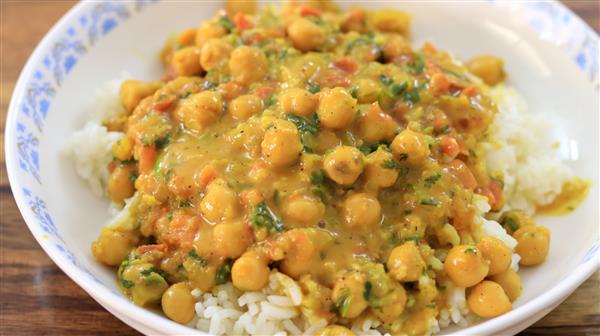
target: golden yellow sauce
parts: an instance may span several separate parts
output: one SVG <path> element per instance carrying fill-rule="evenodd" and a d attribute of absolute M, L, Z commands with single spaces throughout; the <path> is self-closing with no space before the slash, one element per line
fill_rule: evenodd
<path fill-rule="evenodd" d="M 134 195 L 129 212 L 136 227 L 106 229 L 92 246 L 95 257 L 107 265 L 119 266 L 119 285 L 138 305 L 155 306 L 160 300 L 167 316 L 186 324 L 191 315 L 174 302 L 190 303 L 186 287 L 207 291 L 230 280 L 241 291 L 261 290 L 266 284 L 270 270 L 275 268 L 298 281 L 306 296 L 304 304 L 327 322 L 349 325 L 359 317 L 374 316 L 383 321 L 383 330 L 421 335 L 448 300 L 444 290 L 451 282 L 442 262 L 453 246 L 472 241 L 475 212 L 473 201 L 476 192 L 491 194 L 483 156 L 475 153 L 497 108 L 465 67 L 428 43 L 416 50 L 407 41 L 410 17 L 399 11 L 369 12 L 359 9 L 339 13 L 326 1 L 327 6 L 288 6 L 279 14 L 268 8 L 255 14 L 252 5 L 239 10 L 245 14 L 232 14 L 233 8 L 169 41 L 161 56 L 167 69 L 161 82 L 126 81 L 121 88 L 122 115 L 105 122 L 109 129 L 126 133 L 114 147 L 108 193 L 117 204 Z M 552 205 L 539 210 L 573 207 L 572 196 L 588 190 L 586 185 L 574 181 Z M 466 260 L 456 268 L 472 263 L 484 273 L 488 266 L 474 244 L 455 255 Z M 501 64 L 488 56 L 476 66 L 479 76 L 503 74 Z"/>
<path fill-rule="evenodd" d="M 561 192 L 550 204 L 537 207 L 536 213 L 540 215 L 565 215 L 576 209 L 586 198 L 590 188 L 590 183 L 580 178 L 576 177 L 563 185 Z"/>

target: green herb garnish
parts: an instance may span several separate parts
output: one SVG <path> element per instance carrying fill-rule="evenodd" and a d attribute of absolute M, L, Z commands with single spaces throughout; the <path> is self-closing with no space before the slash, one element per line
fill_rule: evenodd
<path fill-rule="evenodd" d="M 424 179 L 424 185 L 426 188 L 430 188 L 434 185 L 435 185 L 437 181 L 441 178 L 441 174 L 437 173 L 435 174 L 430 176 Z"/>
<path fill-rule="evenodd" d="M 409 64 L 409 70 L 410 68 L 412 74 L 417 75 L 423 73 L 425 66 L 425 61 L 423 55 L 419 53 L 417 53 L 417 58 L 416 62 Z"/>
<path fill-rule="evenodd" d="M 235 28 L 235 24 L 231 19 L 229 16 L 225 15 L 221 17 L 218 22 L 226 29 L 229 31 L 231 31 Z"/>
<path fill-rule="evenodd" d="M 433 198 L 421 198 L 420 203 L 422 205 L 436 206 L 440 204 L 440 201 L 437 200 Z"/>
<path fill-rule="evenodd" d="M 352 299 L 352 296 L 349 289 L 347 288 L 343 288 L 340 296 L 332 306 L 331 311 L 336 313 L 342 317 L 346 316 L 350 307 Z"/>
<path fill-rule="evenodd" d="M 467 254 L 477 254 L 477 250 L 474 248 L 468 248 L 464 250 L 464 253 Z"/>
<path fill-rule="evenodd" d="M 125 288 L 130 288 L 134 286 L 134 282 L 133 281 L 125 280 L 127 279 L 122 279 L 121 281 L 121 285 Z"/>
<path fill-rule="evenodd" d="M 231 272 L 232 262 L 231 260 L 227 260 L 224 264 L 220 266 L 216 273 L 215 280 L 216 284 L 219 285 L 223 284 L 229 281 L 231 277 Z"/>
<path fill-rule="evenodd" d="M 393 83 L 393 80 L 389 77 L 382 74 L 380 76 L 380 80 L 385 86 L 389 85 Z"/>
<path fill-rule="evenodd" d="M 320 84 L 312 82 L 309 82 L 307 85 L 307 90 L 313 94 L 318 93 L 321 89 L 321 88 Z"/>
<path fill-rule="evenodd" d="M 195 250 L 196 249 L 192 249 L 188 254 L 188 256 L 192 258 L 199 263 L 202 267 L 206 267 L 208 264 L 208 263 L 203 257 L 199 256 Z"/>
<path fill-rule="evenodd" d="M 318 131 L 318 124 L 310 121 L 307 119 L 303 117 L 293 114 L 286 114 L 286 119 L 291 122 L 294 123 L 297 128 L 299 132 L 314 135 L 319 132 Z"/>
<path fill-rule="evenodd" d="M 270 230 L 274 230 L 277 232 L 281 232 L 284 228 L 282 223 L 273 215 L 265 202 L 264 201 L 259 203 L 252 208 L 250 217 L 252 225 L 258 228 L 266 228 Z"/>

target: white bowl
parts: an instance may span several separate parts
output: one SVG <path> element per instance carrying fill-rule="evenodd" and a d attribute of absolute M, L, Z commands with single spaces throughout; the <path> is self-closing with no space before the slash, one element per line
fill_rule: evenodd
<path fill-rule="evenodd" d="M 159 78 L 161 70 L 157 55 L 167 36 L 213 15 L 220 4 L 213 2 L 164 2 L 139 0 L 132 2 L 81 2 L 58 22 L 40 43 L 22 71 L 11 101 L 6 126 L 6 158 L 10 183 L 22 215 L 38 242 L 60 268 L 102 305 L 127 324 L 147 334 L 191 334 L 193 330 L 170 321 L 160 315 L 133 305 L 117 289 L 114 270 L 102 267 L 91 256 L 90 245 L 107 219 L 107 201 L 96 197 L 76 175 L 73 167 L 60 153 L 69 135 L 82 126 L 96 90 L 103 82 L 116 77 L 124 70 L 141 79 Z M 465 59 L 479 53 L 492 53 L 505 59 L 510 81 L 527 99 L 531 111 L 542 112 L 559 118 L 567 135 L 563 139 L 570 144 L 570 164 L 579 175 L 591 181 L 592 189 L 584 204 L 568 216 L 539 219 L 552 230 L 552 245 L 548 260 L 541 266 L 523 271 L 524 292 L 512 311 L 500 317 L 457 331 L 462 335 L 513 334 L 532 324 L 561 302 L 599 267 L 598 218 L 598 94 L 596 90 L 598 66 L 598 36 L 575 15 L 558 3 L 528 4 L 489 1 L 480 3 L 422 3 L 384 4 L 404 9 L 414 14 L 413 39 L 419 45 L 425 38 Z M 382 3 L 369 3 L 369 7 L 382 7 Z"/>

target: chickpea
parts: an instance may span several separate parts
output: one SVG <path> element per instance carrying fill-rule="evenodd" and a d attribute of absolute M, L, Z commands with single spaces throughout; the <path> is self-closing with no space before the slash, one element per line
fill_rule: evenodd
<path fill-rule="evenodd" d="M 188 285 L 182 282 L 180 282 L 170 286 L 162 295 L 161 303 L 163 311 L 167 317 L 174 321 L 182 324 L 186 324 L 194 318 L 195 314 L 195 300 Z"/>
<path fill-rule="evenodd" d="M 125 80 L 121 85 L 119 95 L 120 101 L 122 106 L 123 106 L 129 115 L 132 112 L 142 99 L 152 95 L 160 88 L 160 83 L 152 82 L 145 82 L 137 80 Z"/>
<path fill-rule="evenodd" d="M 550 241 L 550 233 L 547 228 L 540 226 L 523 226 L 514 233 L 514 238 L 518 241 L 515 252 L 521 256 L 519 263 L 525 266 L 533 266 L 542 263 L 546 258 L 548 254 Z"/>
<path fill-rule="evenodd" d="M 114 157 L 121 161 L 126 161 L 132 159 L 133 153 L 134 141 L 128 136 L 126 135 L 120 139 L 115 143 L 113 145 L 111 151 Z"/>
<path fill-rule="evenodd" d="M 131 177 L 135 178 L 136 172 L 135 165 L 118 165 L 111 174 L 109 178 L 107 187 L 107 191 L 112 201 L 119 204 L 123 203 L 125 199 L 130 198 L 134 194 L 135 190 L 134 185 L 134 181 Z"/>
<path fill-rule="evenodd" d="M 320 123 L 326 128 L 333 130 L 343 130 L 350 126 L 354 119 L 356 114 L 356 100 L 342 88 L 338 87 L 323 92 L 317 108 L 317 113 L 320 119 Z"/>
<path fill-rule="evenodd" d="M 232 48 L 229 44 L 220 39 L 209 39 L 204 45 L 201 50 L 200 57 L 200 63 L 203 69 L 207 71 L 213 70 L 219 67 L 228 58 Z"/>
<path fill-rule="evenodd" d="M 244 221 L 234 221 L 232 222 L 225 222 L 215 225 L 213 229 L 213 242 L 214 250 L 219 252 L 220 255 L 228 258 L 235 259 L 241 256 L 252 242 L 252 233 L 250 228 Z"/>
<path fill-rule="evenodd" d="M 269 268 L 264 257 L 254 251 L 249 251 L 245 253 L 238 259 L 233 264 L 231 273 L 233 285 L 237 288 L 243 291 L 254 291 L 262 289 L 268 282 L 269 276 Z"/>
<path fill-rule="evenodd" d="M 357 335 L 350 330 L 342 326 L 338 325 L 330 325 L 326 327 L 322 329 L 321 329 L 315 333 L 315 336 L 355 336 Z"/>
<path fill-rule="evenodd" d="M 317 97 L 313 95 L 309 92 L 303 89 L 297 88 L 290 88 L 282 93 L 279 99 L 282 107 L 283 111 L 287 113 L 291 113 L 307 117 L 316 110 L 318 102 Z"/>
<path fill-rule="evenodd" d="M 383 9 L 377 11 L 373 13 L 372 18 L 372 22 L 376 29 L 380 31 L 386 32 L 390 32 L 399 33 L 405 35 L 409 34 L 411 18 L 410 15 L 402 11 L 393 9 Z"/>
<path fill-rule="evenodd" d="M 366 159 L 367 164 L 366 165 L 364 174 L 367 185 L 372 186 L 376 189 L 379 188 L 385 188 L 390 187 L 395 184 L 399 174 L 398 170 L 391 168 L 385 168 L 384 163 L 393 160 L 393 155 L 389 152 L 381 147 L 380 147 L 375 151 L 368 155 Z"/>
<path fill-rule="evenodd" d="M 305 52 L 319 49 L 326 43 L 326 33 L 323 28 L 308 19 L 302 18 L 296 18 L 287 28 L 287 32 L 291 41 L 295 48 Z"/>
<path fill-rule="evenodd" d="M 387 267 L 389 271 L 389 274 L 397 280 L 403 282 L 409 282 L 418 280 L 426 266 L 418 248 L 415 243 L 411 241 L 398 246 L 393 249 L 387 261 Z"/>
<path fill-rule="evenodd" d="M 350 146 L 338 146 L 330 153 L 325 156 L 323 164 L 324 169 L 328 176 L 330 178 L 338 184 L 343 185 L 349 185 L 355 182 L 362 172 L 364 168 L 364 156 L 357 148 Z"/>
<path fill-rule="evenodd" d="M 160 302 L 163 293 L 168 287 L 167 282 L 157 272 L 153 271 L 154 265 L 146 262 L 136 262 L 126 267 L 122 273 L 122 279 L 127 281 L 132 285 L 128 290 L 131 295 L 132 300 L 138 305 L 141 306 Z"/>
<path fill-rule="evenodd" d="M 200 50 L 195 47 L 186 47 L 176 50 L 171 61 L 171 65 L 173 69 L 178 76 L 190 76 L 198 74 L 203 71 L 200 61 Z"/>
<path fill-rule="evenodd" d="M 114 266 L 118 265 L 126 258 L 133 246 L 134 241 L 133 240 L 130 232 L 123 232 L 109 228 L 105 228 L 101 233 L 97 240 L 92 243 L 92 253 L 97 260 L 109 266 Z"/>
<path fill-rule="evenodd" d="M 261 145 L 263 156 L 266 161 L 272 166 L 281 168 L 289 166 L 295 163 L 298 159 L 303 148 L 296 126 L 292 123 L 285 120 L 277 119 L 273 122 L 273 126 L 266 131 Z"/>
<path fill-rule="evenodd" d="M 392 34 L 388 39 L 384 45 L 383 50 L 384 56 L 387 61 L 391 61 L 395 58 L 402 55 L 402 54 L 406 54 L 411 52 L 411 46 L 402 35 L 396 34 Z"/>
<path fill-rule="evenodd" d="M 500 285 L 492 281 L 485 280 L 473 287 L 470 291 L 467 297 L 467 303 L 472 312 L 481 317 L 486 318 L 496 317 L 512 310 L 511 302 Z"/>
<path fill-rule="evenodd" d="M 225 7 L 226 11 L 229 16 L 234 17 L 238 13 L 250 14 L 254 14 L 257 8 L 257 4 L 255 0 L 246 0 L 242 1 L 238 0 L 227 0 L 225 3 Z"/>
<path fill-rule="evenodd" d="M 358 316 L 367 308 L 368 304 L 364 297 L 365 278 L 363 274 L 353 271 L 347 272 L 335 283 L 332 294 L 333 302 L 341 304 L 339 313 L 341 317 L 351 319 Z"/>
<path fill-rule="evenodd" d="M 382 110 L 378 103 L 373 103 L 365 113 L 359 117 L 359 134 L 366 143 L 373 143 L 385 140 L 392 140 L 398 128 L 398 125 L 391 116 L 384 112 Z"/>
<path fill-rule="evenodd" d="M 182 122 L 186 129 L 196 132 L 202 132 L 207 127 L 216 121 L 220 116 L 222 112 L 222 98 L 220 93 L 209 91 L 202 91 L 202 92 L 195 94 L 179 103 L 174 112 L 176 117 Z"/>
<path fill-rule="evenodd" d="M 228 187 L 225 181 L 221 179 L 215 179 L 207 187 L 206 193 L 200 203 L 200 209 L 204 217 L 209 221 L 214 223 L 235 218 L 238 214 L 239 210 L 239 200 L 237 194 L 232 189 Z"/>
<path fill-rule="evenodd" d="M 449 251 L 444 264 L 444 269 L 452 281 L 459 287 L 470 287 L 480 282 L 487 276 L 489 268 L 488 262 L 483 257 L 480 251 L 475 246 L 463 245 L 459 245 L 454 247 Z"/>
<path fill-rule="evenodd" d="M 304 226 L 314 226 L 322 219 L 325 213 L 325 206 L 320 200 L 312 196 L 304 195 L 294 195 L 285 201 L 282 207 L 282 212 L 285 220 L 298 223 Z"/>
<path fill-rule="evenodd" d="M 512 253 L 510 249 L 500 240 L 496 238 L 490 237 L 483 237 L 478 244 L 478 247 L 482 254 L 484 258 L 490 262 L 489 267 L 489 271 L 488 275 L 494 275 L 502 273 L 506 271 L 510 267 L 511 263 Z"/>
<path fill-rule="evenodd" d="M 380 91 L 379 85 L 374 81 L 370 79 L 359 79 L 355 84 L 357 89 L 356 92 L 356 96 L 358 103 L 363 104 L 369 104 L 377 101 L 378 95 Z"/>
<path fill-rule="evenodd" d="M 532 218 L 519 210 L 511 210 L 503 213 L 498 222 L 504 227 L 508 234 L 512 235 L 520 228 L 526 226 L 534 226 L 535 224 Z"/>
<path fill-rule="evenodd" d="M 286 274 L 296 279 L 297 279 L 302 275 L 308 273 L 315 263 L 312 261 L 319 257 L 317 247 L 307 232 L 301 229 L 295 229 L 287 232 L 285 237 L 289 247 L 285 249 L 285 256 L 281 262 L 281 270 Z"/>
<path fill-rule="evenodd" d="M 383 306 L 371 309 L 374 315 L 382 321 L 386 323 L 392 323 L 396 321 L 401 315 L 404 311 L 407 301 L 407 297 L 405 289 L 400 285 L 395 284 L 394 287 L 393 292 L 386 296 L 386 302 Z"/>
<path fill-rule="evenodd" d="M 229 106 L 229 112 L 235 119 L 242 120 L 246 120 L 255 114 L 260 113 L 263 109 L 263 101 L 260 97 L 250 94 L 245 95 L 241 95 L 230 102 Z"/>
<path fill-rule="evenodd" d="M 219 38 L 227 35 L 227 30 L 222 25 L 217 22 L 213 22 L 207 21 L 209 22 L 204 22 L 197 28 L 195 39 L 195 43 L 197 47 L 201 47 L 209 40 L 215 38 Z"/>
<path fill-rule="evenodd" d="M 516 271 L 509 267 L 505 272 L 491 276 L 489 279 L 494 282 L 498 283 L 512 302 L 516 301 L 520 294 L 522 290 L 521 284 L 521 280 L 519 275 Z"/>
<path fill-rule="evenodd" d="M 504 64 L 503 60 L 497 57 L 489 55 L 481 55 L 474 58 L 467 63 L 467 67 L 471 73 L 482 79 L 486 84 L 492 86 L 497 84 L 503 81 L 505 77 L 505 73 L 503 69 Z"/>
<path fill-rule="evenodd" d="M 354 228 L 362 227 L 366 228 L 376 226 L 381 220 L 381 207 L 376 197 L 366 193 L 354 193 L 346 198 L 343 204 L 343 217 L 347 226 Z"/>
<path fill-rule="evenodd" d="M 238 82 L 247 85 L 262 80 L 266 74 L 268 66 L 266 57 L 260 49 L 243 45 L 244 46 L 237 47 L 231 54 L 229 62 L 229 68 L 232 75 Z"/>
<path fill-rule="evenodd" d="M 424 135 L 420 133 L 405 129 L 395 137 L 391 145 L 391 149 L 394 155 L 401 159 L 405 157 L 406 162 L 412 165 L 416 165 L 420 163 L 428 157 L 430 153 L 429 147 Z"/>

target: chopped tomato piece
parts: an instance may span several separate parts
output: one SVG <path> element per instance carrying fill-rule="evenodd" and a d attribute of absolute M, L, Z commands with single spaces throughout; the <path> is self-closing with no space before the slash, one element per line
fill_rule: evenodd
<path fill-rule="evenodd" d="M 353 74 L 358 68 L 358 64 L 356 60 L 355 60 L 351 57 L 344 57 L 335 61 L 334 64 L 336 67 L 349 74 Z"/>
<path fill-rule="evenodd" d="M 461 94 L 462 95 L 468 97 L 472 97 L 478 94 L 479 93 L 479 89 L 476 86 L 472 85 L 464 88 Z"/>
<path fill-rule="evenodd" d="M 192 244 L 200 224 L 200 219 L 195 216 L 181 214 L 175 216 L 169 224 L 167 233 L 161 236 L 161 240 L 169 245 L 177 247 L 183 250 L 188 251 L 192 248 Z"/>
<path fill-rule="evenodd" d="M 463 185 L 466 189 L 474 190 L 477 186 L 477 181 L 468 166 L 463 162 L 461 160 L 455 159 L 447 165 L 448 171 L 452 173 Z"/>
<path fill-rule="evenodd" d="M 110 173 L 111 173 L 115 170 L 116 166 L 117 166 L 115 161 L 111 161 L 108 165 L 107 168 Z"/>
<path fill-rule="evenodd" d="M 169 109 L 177 99 L 175 95 L 171 94 L 166 95 L 162 96 L 153 104 L 153 108 L 156 110 L 163 112 Z"/>
<path fill-rule="evenodd" d="M 306 5 L 302 5 L 299 9 L 299 15 L 302 16 L 309 16 L 320 17 L 321 15 L 321 11 L 318 9 L 314 7 Z"/>
<path fill-rule="evenodd" d="M 157 154 L 156 145 L 152 144 L 151 146 L 147 146 L 141 145 L 138 162 L 139 166 L 140 173 L 144 173 L 152 170 Z"/>
<path fill-rule="evenodd" d="M 201 189 L 203 189 L 218 175 L 218 171 L 212 165 L 208 165 L 204 167 L 203 167 L 198 174 L 198 184 Z"/>
<path fill-rule="evenodd" d="M 263 99 L 263 100 L 268 98 L 275 90 L 272 86 L 264 86 L 259 88 L 255 91 L 255 93 L 256 95 Z"/>
<path fill-rule="evenodd" d="M 242 13 L 237 13 L 234 17 L 234 22 L 238 31 L 242 31 L 253 27 L 253 23 Z"/>
<path fill-rule="evenodd" d="M 137 252 L 141 254 L 148 252 L 155 251 L 167 253 L 168 249 L 167 245 L 163 244 L 150 244 L 148 245 L 142 245 L 137 248 Z"/>
<path fill-rule="evenodd" d="M 459 145 L 456 139 L 452 137 L 448 136 L 442 136 L 440 140 L 440 146 L 441 144 L 442 151 L 446 159 L 448 159 L 452 160 L 458 155 L 460 150 Z"/>
<path fill-rule="evenodd" d="M 444 93 L 448 91 L 451 85 L 451 83 L 447 76 L 441 73 L 437 73 L 432 76 L 430 81 L 431 89 L 434 94 L 440 94 Z"/>

